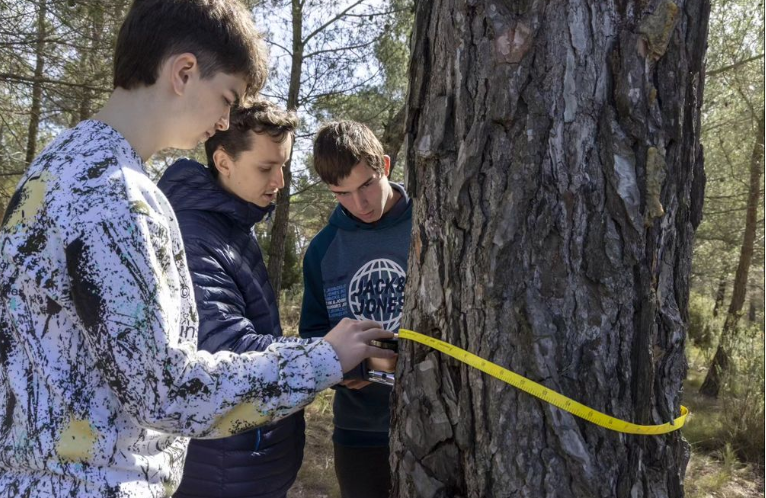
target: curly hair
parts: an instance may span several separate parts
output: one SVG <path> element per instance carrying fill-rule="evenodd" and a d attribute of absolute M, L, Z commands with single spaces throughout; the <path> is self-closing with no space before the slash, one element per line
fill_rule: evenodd
<path fill-rule="evenodd" d="M 282 143 L 289 137 L 294 139 L 295 131 L 299 124 L 299 120 L 295 112 L 281 109 L 277 105 L 265 100 L 256 100 L 248 103 L 246 107 L 235 108 L 231 111 L 229 129 L 225 131 L 219 131 L 205 142 L 205 149 L 209 168 L 214 176 L 218 176 L 213 157 L 214 153 L 221 147 L 232 159 L 236 160 L 242 152 L 249 150 L 253 147 L 251 131 L 257 134 L 267 134 L 276 142 Z"/>

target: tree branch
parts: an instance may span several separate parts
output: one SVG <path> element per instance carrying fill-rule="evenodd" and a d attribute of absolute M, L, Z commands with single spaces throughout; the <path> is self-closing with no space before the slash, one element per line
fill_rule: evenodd
<path fill-rule="evenodd" d="M 271 45 L 273 45 L 283 50 L 288 54 L 291 56 L 292 56 L 292 51 L 288 49 L 280 44 L 270 40 L 267 40 L 267 43 Z"/>
<path fill-rule="evenodd" d="M 370 76 L 371 77 L 352 86 L 322 93 L 314 95 L 310 92 L 305 95 L 300 101 L 302 106 L 309 102 L 313 102 L 319 99 L 340 94 L 349 94 L 357 89 L 362 88 L 377 77 L 379 73 L 379 71 Z"/>
<path fill-rule="evenodd" d="M 301 43 L 304 45 L 311 39 L 332 24 L 336 22 L 342 18 L 351 10 L 366 0 L 358 0 L 332 18 L 309 34 Z"/>
<path fill-rule="evenodd" d="M 703 212 L 703 216 L 709 216 L 727 214 L 738 212 L 746 211 L 748 207 L 744 206 L 746 207 L 727 209 L 729 210 L 723 210 L 711 212 Z"/>
<path fill-rule="evenodd" d="M 378 37 L 374 38 L 374 39 L 362 44 L 351 46 L 347 46 L 327 49 L 319 50 L 312 52 L 308 54 L 304 55 L 304 60 L 320 54 L 325 53 L 337 52 L 356 49 L 366 47 L 378 41 Z"/>
<path fill-rule="evenodd" d="M 717 75 L 739 67 L 749 62 L 763 58 L 764 53 L 736 62 L 732 64 L 711 70 L 706 72 L 706 77 L 709 77 Z"/>
<path fill-rule="evenodd" d="M 383 12 L 368 14 L 348 14 L 347 17 L 354 17 L 367 18 L 393 14 L 401 12 L 409 11 L 411 9 L 408 7 L 402 7 L 404 8 L 395 9 Z"/>
<path fill-rule="evenodd" d="M 0 81 L 8 81 L 32 84 L 37 83 L 46 83 L 87 89 L 105 93 L 110 93 L 114 90 L 85 84 L 74 83 L 65 81 L 48 79 L 49 78 L 38 78 L 30 77 L 8 73 L 0 73 Z"/>
<path fill-rule="evenodd" d="M 291 202 L 292 204 L 292 198 L 309 190 L 313 188 L 322 183 L 321 179 L 316 181 L 308 185 L 302 189 L 297 191 L 290 194 Z"/>

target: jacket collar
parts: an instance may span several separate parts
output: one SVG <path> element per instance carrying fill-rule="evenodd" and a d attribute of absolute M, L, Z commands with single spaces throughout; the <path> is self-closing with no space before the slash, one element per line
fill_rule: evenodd
<path fill-rule="evenodd" d="M 265 208 L 243 200 L 224 190 L 212 175 L 208 168 L 197 162 L 189 159 L 180 159 L 167 169 L 157 185 L 165 194 L 176 212 L 191 210 L 216 212 L 225 215 L 241 226 L 248 229 L 265 218 L 276 208 L 273 204 Z"/>

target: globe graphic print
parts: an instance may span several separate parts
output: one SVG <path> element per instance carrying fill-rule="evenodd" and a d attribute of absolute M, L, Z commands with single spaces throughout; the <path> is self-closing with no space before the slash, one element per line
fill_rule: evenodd
<path fill-rule="evenodd" d="M 398 330 L 401 318 L 401 307 L 393 306 L 394 312 L 387 304 L 393 299 L 399 299 L 403 294 L 402 290 L 397 288 L 407 275 L 400 265 L 390 259 L 376 259 L 368 262 L 359 269 L 351 280 L 348 291 L 350 308 L 355 318 L 378 321 L 385 330 Z"/>

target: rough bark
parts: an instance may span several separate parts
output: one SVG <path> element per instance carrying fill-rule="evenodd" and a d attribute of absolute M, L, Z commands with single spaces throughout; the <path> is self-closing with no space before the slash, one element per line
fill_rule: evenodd
<path fill-rule="evenodd" d="M 732 296 L 717 349 L 710 367 L 700 390 L 701 394 L 711 397 L 717 397 L 724 381 L 725 376 L 730 369 L 731 359 L 730 355 L 736 338 L 739 321 L 741 317 L 746 295 L 748 277 L 753 255 L 757 226 L 757 217 L 760 198 L 761 180 L 764 157 L 764 119 L 763 110 L 757 120 L 757 132 L 750 163 L 750 175 L 745 228 L 738 265 L 732 291 Z"/>
<path fill-rule="evenodd" d="M 29 166 L 36 154 L 37 139 L 41 114 L 43 85 L 42 81 L 45 63 L 47 0 L 41 0 L 38 4 L 37 29 L 37 38 L 35 46 L 35 59 L 34 82 L 32 86 L 32 98 L 30 110 L 30 119 L 28 127 L 27 142 L 25 164 Z"/>
<path fill-rule="evenodd" d="M 278 303 L 280 298 L 286 243 L 288 231 L 290 204 L 290 193 L 292 178 L 291 164 L 293 147 L 291 147 L 291 159 L 283 166 L 284 182 L 284 187 L 279 191 L 270 241 L 267 271 Z M 293 0 L 292 5 L 292 18 L 293 38 L 290 82 L 288 90 L 287 109 L 292 110 L 297 110 L 300 89 L 304 47 L 303 36 L 303 1 Z"/>
<path fill-rule="evenodd" d="M 598 0 L 491 2 L 435 0 L 417 2 L 406 129 L 408 188 L 415 201 L 404 326 L 450 342 L 606 413 L 642 424 L 663 424 L 678 415 L 686 362 L 684 357 L 692 244 L 701 217 L 704 177 L 699 125 L 709 7 L 707 0 L 605 2 Z M 610 432 L 576 418 L 422 346 L 405 342 L 400 348 L 391 430 L 393 497 L 681 497 L 689 447 L 678 432 L 658 437 L 637 437 Z"/>

